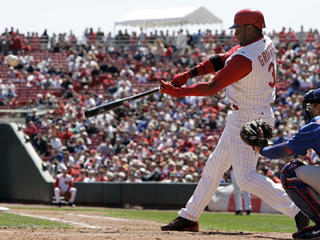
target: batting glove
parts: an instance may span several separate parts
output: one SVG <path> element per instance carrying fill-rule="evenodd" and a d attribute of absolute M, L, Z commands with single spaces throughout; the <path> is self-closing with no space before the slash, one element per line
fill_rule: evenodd
<path fill-rule="evenodd" d="M 161 93 L 165 93 L 173 96 L 179 96 L 181 91 L 181 88 L 175 87 L 171 82 L 167 82 L 163 80 L 161 80 L 160 83 L 161 83 L 160 88 Z"/>
<path fill-rule="evenodd" d="M 171 84 L 172 82 L 173 86 L 177 87 L 181 87 L 183 85 L 187 82 L 190 77 L 191 79 L 191 75 L 189 71 L 186 71 L 182 73 L 175 74 L 172 80 L 171 79 Z"/>

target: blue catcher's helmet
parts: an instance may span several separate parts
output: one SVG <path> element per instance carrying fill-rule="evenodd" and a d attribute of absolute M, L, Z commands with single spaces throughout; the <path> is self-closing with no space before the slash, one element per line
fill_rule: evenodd
<path fill-rule="evenodd" d="M 303 116 L 305 120 L 306 124 L 310 122 L 311 121 L 313 117 L 311 111 L 310 104 L 319 103 L 320 105 L 320 88 L 313 90 L 311 90 L 304 95 L 303 104 Z"/>

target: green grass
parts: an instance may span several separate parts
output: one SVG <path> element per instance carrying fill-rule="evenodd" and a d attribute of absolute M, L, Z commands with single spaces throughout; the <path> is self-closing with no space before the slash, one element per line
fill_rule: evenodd
<path fill-rule="evenodd" d="M 200 229 L 207 229 L 213 231 L 219 230 L 220 231 L 243 231 L 266 232 L 295 232 L 296 229 L 294 220 L 285 215 L 279 214 L 253 214 L 249 216 L 244 215 L 242 216 L 237 216 L 232 213 L 224 213 L 204 212 L 199 219 Z M 104 216 L 109 217 L 132 219 L 137 219 L 153 221 L 165 224 L 177 217 L 177 211 L 138 210 L 132 209 L 120 209 L 98 208 L 84 208 L 80 207 L 72 208 L 58 208 L 14 207 L 10 207 L 13 209 L 33 209 L 55 211 L 91 212 L 104 213 Z M 3 225 L 1 221 L 0 220 L 0 225 Z M 38 221 L 44 221 L 43 219 Z"/>
<path fill-rule="evenodd" d="M 233 214 L 227 213 L 222 213 L 204 212 L 201 216 L 199 220 L 200 228 L 205 229 L 211 230 L 228 231 L 244 231 L 267 232 L 292 232 L 296 231 L 295 223 L 293 219 L 289 218 L 288 216 L 277 214 L 253 214 L 249 216 L 244 215 L 242 216 L 237 216 Z M 120 210 L 108 209 L 106 216 L 122 218 L 133 219 L 138 219 L 149 220 L 158 222 L 163 223 L 167 223 L 177 217 L 177 212 L 169 211 L 151 211 L 129 210 Z"/>
<path fill-rule="evenodd" d="M 0 228 L 51 228 L 70 228 L 70 226 L 65 224 L 63 224 L 53 221 L 47 220 L 31 217 L 22 216 L 14 214 L 4 212 L 0 212 Z"/>

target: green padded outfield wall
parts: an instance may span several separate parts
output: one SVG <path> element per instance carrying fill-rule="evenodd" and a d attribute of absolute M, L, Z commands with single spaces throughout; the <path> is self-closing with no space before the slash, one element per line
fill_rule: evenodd
<path fill-rule="evenodd" d="M 53 180 L 49 173 L 42 170 L 41 160 L 30 143 L 24 145 L 24 135 L 20 130 L 19 132 L 16 124 L 12 124 L 0 123 L 0 190 L 0 201 L 26 201 L 47 202 L 51 201 L 52 195 L 52 184 Z"/>
<path fill-rule="evenodd" d="M 125 204 L 139 205 L 154 208 L 175 208 L 184 206 L 192 194 L 196 186 L 196 183 L 163 183 L 155 182 L 133 183 L 118 183 L 114 182 L 106 183 L 83 183 L 79 182 L 74 184 L 78 191 L 76 199 L 77 202 L 88 205 L 122 206 Z"/>
<path fill-rule="evenodd" d="M 0 201 L 19 202 L 36 202 L 51 203 L 53 194 L 53 184 L 54 180 L 47 171 L 42 170 L 41 160 L 30 143 L 25 143 L 24 135 L 20 129 L 20 132 L 15 124 L 8 124 L 2 123 L 0 126 L 0 159 L 1 164 L 0 171 Z M 196 186 L 196 183 L 163 183 L 155 182 L 133 183 L 118 183 L 114 182 L 108 183 L 81 183 L 74 183 L 77 190 L 76 203 L 80 205 L 121 206 L 127 204 L 131 204 L 151 207 L 156 208 L 172 208 L 184 206 L 192 194 Z"/>

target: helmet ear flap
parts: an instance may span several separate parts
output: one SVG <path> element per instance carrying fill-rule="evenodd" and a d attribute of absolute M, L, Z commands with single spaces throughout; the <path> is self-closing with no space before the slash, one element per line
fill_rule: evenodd
<path fill-rule="evenodd" d="M 305 121 L 305 124 L 308 124 L 312 119 L 312 114 L 310 110 L 305 109 L 302 114 Z"/>

